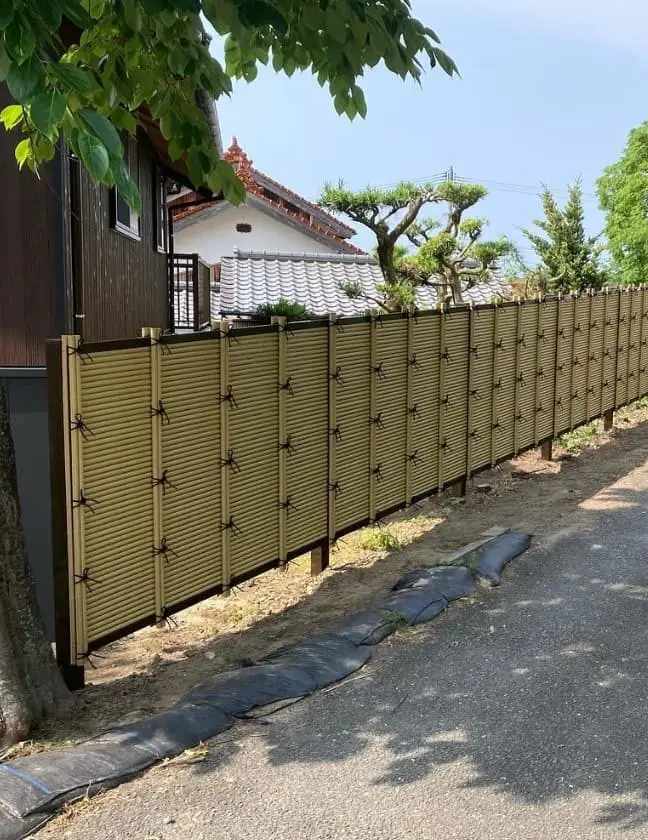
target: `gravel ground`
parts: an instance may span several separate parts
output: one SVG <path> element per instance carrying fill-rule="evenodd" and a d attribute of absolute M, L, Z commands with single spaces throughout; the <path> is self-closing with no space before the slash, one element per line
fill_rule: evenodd
<path fill-rule="evenodd" d="M 534 548 L 510 567 L 501 589 L 480 593 L 474 604 L 460 603 L 427 627 L 399 633 L 379 648 L 369 666 L 347 681 L 267 718 L 268 725 L 247 721 L 209 744 L 206 757 L 197 764 L 164 766 L 55 820 L 39 837 L 79 840 L 198 840 L 223 836 L 231 840 L 325 840 L 397 840 L 401 838 L 460 840 L 550 840 L 648 837 L 648 718 L 645 709 L 648 686 L 648 467 L 645 463 L 536 535 Z M 635 464 L 648 458 L 648 441 L 636 442 Z"/>

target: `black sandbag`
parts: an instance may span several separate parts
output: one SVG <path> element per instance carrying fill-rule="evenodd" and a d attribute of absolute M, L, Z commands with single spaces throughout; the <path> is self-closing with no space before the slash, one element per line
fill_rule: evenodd
<path fill-rule="evenodd" d="M 40 815 L 26 819 L 22 819 L 6 813 L 4 813 L 0 809 L 0 840 L 21 840 L 31 835 L 49 821 L 54 815 Z"/>
<path fill-rule="evenodd" d="M 320 688 L 342 679 L 362 667 L 371 656 L 371 651 L 367 648 L 360 648 L 343 636 L 335 634 L 328 634 L 323 636 L 280 649 L 259 661 L 260 666 L 268 663 L 306 672 L 315 682 L 315 688 Z"/>
<path fill-rule="evenodd" d="M 408 589 L 402 589 L 393 593 L 383 606 L 391 613 L 393 626 L 397 627 L 400 619 L 408 625 L 420 623 L 423 619 L 418 618 L 423 614 L 432 618 L 447 607 L 447 601 L 435 591 L 434 587 L 425 587 L 421 586 Z"/>
<path fill-rule="evenodd" d="M 256 706 L 261 706 L 287 699 L 304 696 L 314 691 L 317 686 L 316 681 L 311 674 L 302 669 L 288 667 L 285 663 L 268 663 L 263 665 L 251 665 L 241 669 L 218 674 L 194 688 L 182 698 L 181 703 L 206 703 L 214 706 L 226 714 L 234 716 L 244 714 Z"/>
<path fill-rule="evenodd" d="M 361 611 L 341 619 L 333 624 L 331 631 L 358 646 L 372 646 L 377 644 L 393 632 L 394 626 L 390 616 L 385 610 L 378 609 L 373 611 Z"/>
<path fill-rule="evenodd" d="M 422 587 L 431 587 L 448 602 L 457 599 L 470 595 L 475 589 L 475 580 L 469 569 L 462 566 L 439 566 L 425 568 L 412 571 L 400 578 L 393 588 L 396 591 L 404 589 Z"/>
<path fill-rule="evenodd" d="M 140 722 L 116 727 L 91 740 L 70 749 L 41 753 L 0 764 L 0 804 L 8 813 L 23 817 L 53 810 L 63 802 L 110 787 L 137 774 L 162 758 L 174 755 L 229 728 L 233 722 L 221 712 L 208 706 L 186 706 Z"/>
<path fill-rule="evenodd" d="M 491 541 L 479 550 L 476 569 L 477 576 L 484 581 L 494 586 L 498 586 L 501 582 L 501 573 L 504 567 L 508 562 L 521 554 L 529 548 L 531 541 L 531 536 L 525 533 L 517 532 L 509 532 Z"/>

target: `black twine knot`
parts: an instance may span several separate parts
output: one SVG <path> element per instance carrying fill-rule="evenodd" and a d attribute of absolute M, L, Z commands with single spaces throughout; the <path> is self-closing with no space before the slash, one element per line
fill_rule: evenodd
<path fill-rule="evenodd" d="M 418 406 L 419 405 L 415 404 L 414 405 L 408 408 L 408 414 L 413 417 L 412 418 L 416 419 L 420 418 L 421 415 L 419 411 Z"/>
<path fill-rule="evenodd" d="M 89 568 L 84 568 L 81 574 L 75 573 L 74 576 L 75 584 L 79 584 L 81 583 L 85 584 L 89 592 L 92 592 L 92 588 L 89 583 L 101 584 L 102 582 L 92 577 L 91 573 Z"/>
<path fill-rule="evenodd" d="M 342 441 L 342 436 L 340 424 L 336 424 L 335 426 L 329 429 L 329 434 L 334 437 L 336 441 Z"/>
<path fill-rule="evenodd" d="M 165 537 L 163 537 L 159 547 L 153 546 L 152 551 L 152 556 L 155 557 L 159 556 L 163 556 L 168 563 L 169 561 L 169 556 L 178 557 L 177 553 L 168 545 Z"/>
<path fill-rule="evenodd" d="M 234 409 L 238 408 L 237 402 L 233 393 L 233 385 L 228 385 L 225 393 L 220 395 L 219 403 L 223 403 L 227 402 Z"/>
<path fill-rule="evenodd" d="M 590 323 L 590 329 L 592 329 L 593 330 L 598 328 L 598 322 L 599 321 L 595 320 Z"/>
<path fill-rule="evenodd" d="M 294 392 L 292 382 L 293 384 L 293 376 L 288 376 L 284 383 L 278 383 L 278 391 L 287 391 L 290 396 L 294 396 Z"/>
<path fill-rule="evenodd" d="M 498 380 L 498 381 L 493 384 L 493 390 L 500 390 L 502 386 L 502 382 L 500 377 Z"/>
<path fill-rule="evenodd" d="M 519 386 L 524 386 L 526 381 L 523 373 L 520 373 L 516 379 L 516 381 L 521 385 Z"/>
<path fill-rule="evenodd" d="M 235 536 L 242 534 L 240 528 L 236 525 L 232 516 L 231 515 L 227 522 L 221 522 L 220 529 L 221 533 L 229 531 Z"/>
<path fill-rule="evenodd" d="M 440 360 L 445 360 L 448 364 L 452 362 L 452 358 L 450 354 L 447 345 L 442 352 L 440 354 Z"/>
<path fill-rule="evenodd" d="M 86 507 L 93 515 L 95 512 L 93 505 L 98 504 L 98 501 L 94 499 L 85 496 L 83 489 L 80 489 L 80 494 L 78 499 L 73 499 L 73 508 Z"/>
<path fill-rule="evenodd" d="M 539 342 L 546 343 L 546 336 L 544 328 L 541 333 L 539 333 L 537 337 Z"/>
<path fill-rule="evenodd" d="M 525 333 L 523 333 L 521 337 L 518 339 L 517 343 L 522 346 L 526 348 L 526 340 Z"/>
<path fill-rule="evenodd" d="M 229 449 L 227 452 L 227 458 L 219 458 L 221 468 L 227 467 L 234 473 L 238 473 L 241 471 L 239 465 L 234 456 L 233 450 Z"/>
<path fill-rule="evenodd" d="M 440 404 L 443 405 L 446 410 L 452 405 L 449 394 L 448 396 L 447 394 L 444 398 L 440 399 Z"/>
<path fill-rule="evenodd" d="M 288 497 L 283 501 L 279 502 L 279 508 L 286 511 L 286 515 L 289 516 L 291 510 L 297 512 L 298 508 L 295 506 L 290 497 Z"/>
<path fill-rule="evenodd" d="M 329 379 L 336 381 L 340 384 L 344 384 L 344 379 L 343 379 L 341 366 L 337 365 L 335 370 L 329 373 Z"/>
<path fill-rule="evenodd" d="M 478 437 L 479 435 L 479 430 L 477 429 L 473 429 L 473 430 L 469 432 L 469 438 L 473 439 Z"/>
<path fill-rule="evenodd" d="M 329 491 L 332 491 L 334 495 L 334 498 L 338 498 L 338 497 L 342 491 L 339 481 L 335 481 L 334 483 L 329 483 L 328 486 Z"/>
<path fill-rule="evenodd" d="M 375 475 L 377 482 L 381 482 L 383 478 L 381 466 L 379 463 L 377 466 L 373 468 L 371 472 L 374 477 Z"/>
<path fill-rule="evenodd" d="M 88 440 L 88 436 L 95 436 L 93 431 L 90 429 L 80 413 L 76 413 L 74 418 L 71 422 L 71 428 L 74 432 L 74 430 L 80 431 L 82 436 L 84 440 Z"/>
<path fill-rule="evenodd" d="M 157 407 L 150 407 L 150 417 L 159 416 L 161 419 L 162 425 L 170 423 L 170 419 L 167 412 L 165 407 L 162 401 L 160 400 Z"/>
<path fill-rule="evenodd" d="M 407 455 L 407 462 L 414 464 L 415 466 L 420 464 L 421 460 L 418 454 L 418 450 L 417 450 Z"/>
<path fill-rule="evenodd" d="M 151 486 L 155 487 L 161 485 L 163 494 L 165 494 L 167 486 L 176 489 L 177 489 L 168 477 L 168 470 L 163 470 L 162 475 L 158 477 L 154 476 L 150 476 L 151 482 Z"/>
<path fill-rule="evenodd" d="M 414 369 L 419 370 L 421 367 L 420 363 L 417 359 L 417 356 L 415 352 L 408 360 L 408 364 L 414 368 Z"/>
<path fill-rule="evenodd" d="M 377 375 L 378 379 L 386 379 L 386 374 L 384 370 L 384 363 L 380 362 L 379 364 L 373 367 L 373 372 Z"/>
<path fill-rule="evenodd" d="M 476 357 L 474 358 L 479 358 L 479 347 L 478 345 L 474 345 L 470 347 L 470 353 Z"/>
<path fill-rule="evenodd" d="M 287 434 L 286 440 L 282 443 L 281 441 L 278 445 L 279 451 L 286 451 L 289 456 L 295 455 L 297 451 L 292 442 L 292 436 Z"/>
<path fill-rule="evenodd" d="M 384 429 L 384 423 L 382 419 L 382 412 L 380 412 L 375 416 L 370 418 L 370 422 L 374 425 L 379 429 Z"/>

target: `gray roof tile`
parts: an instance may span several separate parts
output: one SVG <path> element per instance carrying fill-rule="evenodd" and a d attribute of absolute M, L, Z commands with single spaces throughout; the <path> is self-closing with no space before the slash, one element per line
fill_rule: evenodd
<path fill-rule="evenodd" d="M 251 314 L 262 304 L 275 303 L 281 298 L 303 304 L 312 314 L 323 315 L 333 312 L 343 315 L 361 314 L 371 305 L 366 300 L 349 298 L 342 288 L 345 284 L 359 284 L 365 295 L 379 297 L 375 286 L 383 281 L 380 269 L 368 256 L 330 254 L 235 251 L 233 256 L 222 258 L 220 285 L 220 300 L 213 300 L 212 309 L 227 314 Z M 487 303 L 495 296 L 509 297 L 511 288 L 500 278 L 485 283 L 481 283 L 465 291 L 464 298 L 477 303 Z M 417 302 L 420 309 L 434 308 L 437 304 L 437 290 L 433 286 L 419 289 Z"/>

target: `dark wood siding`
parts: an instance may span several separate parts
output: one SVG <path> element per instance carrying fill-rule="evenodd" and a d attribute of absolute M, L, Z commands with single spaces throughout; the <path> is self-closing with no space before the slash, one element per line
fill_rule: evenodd
<path fill-rule="evenodd" d="M 139 241 L 115 230 L 112 225 L 112 201 L 110 189 L 95 185 L 85 171 L 79 168 L 72 176 L 73 202 L 77 218 L 73 228 L 73 247 L 75 254 L 75 312 L 85 316 L 77 319 L 77 331 L 87 340 L 100 340 L 139 335 L 143 326 L 167 327 L 167 257 L 156 250 L 154 194 L 154 176 L 157 157 L 148 139 L 143 134 L 138 137 L 139 161 L 139 184 L 142 201 Z"/>
<path fill-rule="evenodd" d="M 44 167 L 39 180 L 29 171 L 20 172 L 15 161 L 14 148 L 21 137 L 14 132 L 8 133 L 0 126 L 0 182 L 3 196 L 0 217 L 0 367 L 45 365 L 45 341 L 56 334 L 54 303 L 56 274 L 55 223 L 57 211 L 57 193 L 52 176 L 54 166 Z M 0 109 L 11 101 L 5 86 L 0 83 Z"/>

